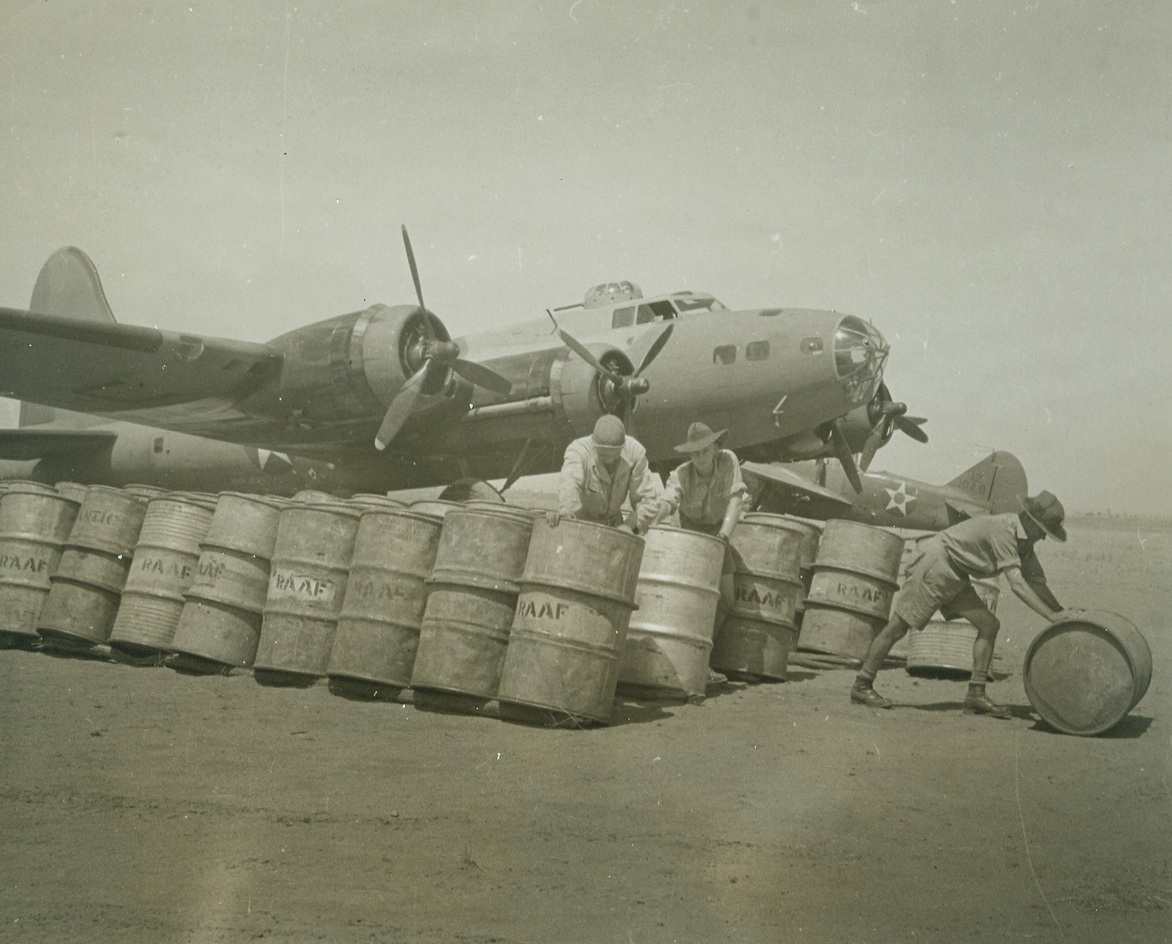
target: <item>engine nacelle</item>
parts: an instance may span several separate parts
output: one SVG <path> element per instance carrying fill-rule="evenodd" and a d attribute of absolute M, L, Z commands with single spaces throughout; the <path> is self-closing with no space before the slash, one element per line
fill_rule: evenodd
<path fill-rule="evenodd" d="M 284 355 L 278 384 L 241 404 L 251 415 L 281 419 L 308 430 L 326 424 L 380 422 L 392 398 L 422 365 L 423 313 L 418 307 L 374 305 L 366 310 L 335 317 L 292 331 L 269 342 Z M 439 393 L 451 384 L 451 372 L 430 370 L 423 392 L 428 395 Z M 450 341 L 450 336 L 441 322 L 429 312 L 431 326 L 439 341 Z"/>
<path fill-rule="evenodd" d="M 550 373 L 550 393 L 555 408 L 569 428 L 574 438 L 590 434 L 598 417 L 606 413 L 622 414 L 624 405 L 622 399 L 612 382 L 575 354 L 569 351 L 552 363 Z M 603 366 L 622 376 L 630 375 L 635 370 L 631 360 L 619 349 L 610 345 L 590 344 L 588 348 Z"/>

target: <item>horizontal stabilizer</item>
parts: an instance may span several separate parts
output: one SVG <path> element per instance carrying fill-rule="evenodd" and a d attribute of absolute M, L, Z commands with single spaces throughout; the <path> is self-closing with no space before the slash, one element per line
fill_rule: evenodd
<path fill-rule="evenodd" d="M 61 456 L 77 456 L 82 453 L 93 453 L 112 446 L 118 436 L 115 432 L 107 430 L 95 430 L 39 429 L 31 428 L 0 430 L 0 460 L 28 461 Z"/>

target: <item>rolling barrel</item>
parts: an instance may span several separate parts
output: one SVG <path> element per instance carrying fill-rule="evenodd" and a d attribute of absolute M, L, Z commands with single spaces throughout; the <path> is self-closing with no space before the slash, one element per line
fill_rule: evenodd
<path fill-rule="evenodd" d="M 50 588 L 50 578 L 56 572 L 63 550 L 77 514 L 80 502 L 36 483 L 12 482 L 0 497 L 0 648 L 31 648 L 41 641 L 35 627 Z"/>
<path fill-rule="evenodd" d="M 411 682 L 416 706 L 422 709 L 479 712 L 496 697 L 535 519 L 533 513 L 507 505 L 475 502 L 446 514 L 432 573 Z"/>
<path fill-rule="evenodd" d="M 904 542 L 902 537 L 880 528 L 842 520 L 827 521 L 819 543 L 803 617 L 799 646 L 802 650 L 825 654 L 851 665 L 858 665 L 866 655 L 871 643 L 888 619 L 893 596 L 898 587 L 897 580 Z"/>
<path fill-rule="evenodd" d="M 216 509 L 202 543 L 194 579 L 184 595 L 184 604 L 172 643 L 174 654 L 166 664 L 179 671 L 207 674 L 252 666 L 257 650 L 281 508 L 286 503 L 281 500 L 225 491 L 218 498 Z"/>
<path fill-rule="evenodd" d="M 309 686 L 326 674 L 345 591 L 360 514 L 358 510 L 346 507 L 340 502 L 318 503 L 292 503 L 281 511 L 275 543 L 258 647 L 253 669 L 256 680 L 263 684 Z"/>
<path fill-rule="evenodd" d="M 1101 734 L 1116 726 L 1142 699 L 1150 684 L 1153 660 L 1147 641 L 1134 624 L 1120 615 L 1106 611 L 1085 611 L 1051 624 L 1034 638 L 1027 650 L 1023 664 L 1023 679 L 1026 694 L 1031 704 L 1045 722 L 1062 733 L 1087 736 Z"/>
<path fill-rule="evenodd" d="M 720 538 L 679 528 L 659 526 L 648 531 L 636 588 L 636 610 L 631 616 L 620 664 L 618 690 L 625 695 L 677 698 L 697 697 L 705 693 L 722 569 L 726 546 Z"/>
<path fill-rule="evenodd" d="M 202 541 L 212 520 L 215 502 L 206 498 L 172 493 L 149 500 L 109 641 L 112 650 L 137 660 L 161 657 L 170 650 L 184 605 L 184 595 L 196 576 Z"/>
<path fill-rule="evenodd" d="M 48 647 L 69 649 L 105 643 L 110 636 L 147 507 L 147 500 L 128 491 L 104 486 L 91 486 L 86 494 L 64 547 L 56 573 L 50 578 L 50 590 L 37 621 L 37 630 Z"/>
<path fill-rule="evenodd" d="M 625 531 L 586 521 L 564 518 L 555 528 L 537 521 L 532 533 L 498 690 L 499 711 L 503 719 L 550 726 L 582 726 L 592 723 L 610 723 L 618 677 L 619 661 L 632 612 L 644 543 L 643 539 Z"/>
<path fill-rule="evenodd" d="M 425 583 L 431 571 L 442 525 L 434 517 L 386 508 L 372 508 L 362 514 L 357 530 L 347 584 L 327 669 L 331 692 L 354 697 L 392 699 L 410 683 L 427 595 Z"/>
<path fill-rule="evenodd" d="M 733 531 L 730 540 L 734 558 L 734 600 L 731 612 L 717 631 L 711 656 L 711 667 L 731 677 L 749 680 L 785 680 L 789 656 L 798 640 L 796 615 L 804 590 L 800 577 L 801 562 L 807 539 L 806 531 L 787 516 L 767 513 L 751 513 L 744 516 Z"/>

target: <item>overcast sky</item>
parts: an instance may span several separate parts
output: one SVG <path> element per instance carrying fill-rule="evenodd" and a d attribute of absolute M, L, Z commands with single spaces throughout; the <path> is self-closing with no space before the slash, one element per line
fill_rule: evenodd
<path fill-rule="evenodd" d="M 411 231 L 428 304 L 456 334 L 507 323 L 578 301 L 592 283 L 631 278 L 649 295 L 688 288 L 710 291 L 730 306 L 829 307 L 872 319 L 893 345 L 886 376 L 895 397 L 929 418 L 927 447 L 897 436 L 874 466 L 942 483 L 996 447 L 1021 457 L 1033 491 L 1050 488 L 1073 510 L 1172 511 L 1172 172 L 1172 3 L 982 0 L 772 2 L 583 0 L 564 2 L 19 2 L 0 0 L 0 219 L 0 305 L 25 307 L 41 262 L 59 245 L 80 245 L 96 262 L 118 320 L 256 341 L 376 301 L 405 304 L 414 298 L 398 227 Z"/>

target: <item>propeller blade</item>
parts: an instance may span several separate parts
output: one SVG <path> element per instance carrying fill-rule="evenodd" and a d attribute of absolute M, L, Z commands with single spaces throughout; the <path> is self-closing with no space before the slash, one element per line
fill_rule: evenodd
<path fill-rule="evenodd" d="M 668 341 L 674 328 L 674 323 L 668 323 L 666 327 L 660 332 L 634 371 L 633 376 L 638 378 L 659 353 Z"/>
<path fill-rule="evenodd" d="M 873 428 L 866 441 L 859 458 L 858 465 L 859 469 L 863 471 L 867 470 L 883 440 L 879 426 Z"/>
<path fill-rule="evenodd" d="M 475 385 L 507 396 L 512 390 L 511 381 L 487 367 L 478 363 L 458 358 L 450 365 L 452 370 L 464 377 Z"/>
<path fill-rule="evenodd" d="M 425 333 L 429 341 L 436 342 L 436 337 L 430 322 L 423 299 L 420 280 L 414 255 L 405 223 L 401 227 L 407 257 L 420 309 L 424 312 L 422 320 Z"/>
<path fill-rule="evenodd" d="M 558 335 L 566 345 L 593 368 L 604 375 L 614 384 L 618 387 L 622 382 L 622 376 L 610 370 L 602 365 L 590 350 L 562 329 L 558 329 Z"/>
<path fill-rule="evenodd" d="M 430 359 L 414 374 L 406 381 L 392 400 L 376 434 L 374 445 L 381 452 L 392 441 L 411 414 L 422 390 L 430 363 Z"/>
<path fill-rule="evenodd" d="M 860 476 L 846 438 L 841 428 L 840 420 L 836 420 L 832 423 L 830 434 L 832 446 L 845 474 L 856 493 L 862 493 L 862 485 Z"/>
<path fill-rule="evenodd" d="M 926 422 L 926 418 L 902 416 L 895 417 L 895 425 L 904 433 L 913 439 L 924 444 L 928 442 L 928 436 L 919 426 L 920 423 Z"/>

